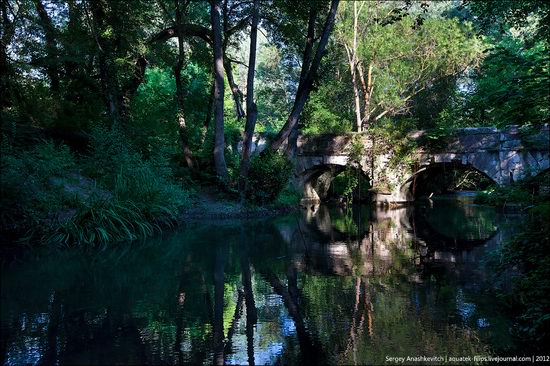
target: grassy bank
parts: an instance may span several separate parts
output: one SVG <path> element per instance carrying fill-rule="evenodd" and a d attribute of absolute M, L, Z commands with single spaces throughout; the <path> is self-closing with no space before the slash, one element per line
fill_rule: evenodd
<path fill-rule="evenodd" d="M 83 153 L 75 154 L 66 145 L 38 139 L 30 149 L 21 147 L 4 137 L 2 141 L 0 186 L 3 194 L 0 209 L 0 229 L 3 242 L 66 246 L 105 245 L 147 237 L 165 227 L 173 226 L 186 219 L 241 217 L 260 217 L 289 211 L 298 201 L 298 196 L 289 188 L 283 188 L 288 179 L 286 163 L 279 158 L 260 163 L 253 161 L 250 186 L 250 193 L 245 204 L 241 204 L 239 194 L 230 187 L 219 187 L 203 172 L 193 177 L 169 159 L 171 155 L 158 144 L 152 144 L 144 151 L 131 144 L 125 135 L 114 129 L 97 128 L 90 135 L 89 147 Z M 264 187 L 260 180 L 265 176 L 270 185 Z"/>
<path fill-rule="evenodd" d="M 7 239 L 14 239 L 20 242 L 63 245 L 88 245 L 105 244 L 134 239 L 152 234 L 163 225 L 173 222 L 180 210 L 188 204 L 190 193 L 175 182 L 169 163 L 159 151 L 151 150 L 147 156 L 127 143 L 125 136 L 116 130 L 97 129 L 90 136 L 90 146 L 86 154 L 74 155 L 67 146 L 49 141 L 38 141 L 29 149 L 20 149 L 6 138 L 2 140 L 1 177 L 2 200 L 0 217 L 3 234 Z"/>

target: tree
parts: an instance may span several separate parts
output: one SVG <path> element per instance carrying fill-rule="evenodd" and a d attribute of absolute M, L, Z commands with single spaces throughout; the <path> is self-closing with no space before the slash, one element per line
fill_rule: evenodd
<path fill-rule="evenodd" d="M 241 162 L 240 166 L 239 189 L 241 193 L 241 197 L 244 199 L 246 188 L 246 180 L 250 164 L 251 146 L 254 131 L 257 117 L 257 107 L 254 101 L 254 84 L 256 60 L 257 37 L 259 17 L 259 0 L 254 0 L 253 5 L 253 12 L 250 36 L 250 45 L 248 69 L 247 82 L 246 109 L 246 123 L 245 127 Z"/>
<path fill-rule="evenodd" d="M 173 68 L 176 86 L 176 95 L 178 111 L 177 114 L 179 139 L 184 158 L 186 163 L 189 168 L 193 168 L 193 160 L 192 153 L 189 147 L 188 129 L 186 123 L 185 117 L 184 92 L 181 76 L 181 72 L 185 62 L 184 37 L 182 32 L 178 32 L 178 55 L 177 60 Z M 188 5 L 188 0 L 175 0 L 176 27 L 181 27 L 184 14 Z"/>
<path fill-rule="evenodd" d="M 223 55 L 222 32 L 220 21 L 221 0 L 211 0 L 211 18 L 213 38 L 214 68 L 214 125 L 215 131 L 214 153 L 214 158 L 216 173 L 223 182 L 227 182 L 228 174 L 224 153 L 225 149 L 224 130 L 224 68 Z"/>
<path fill-rule="evenodd" d="M 412 98 L 420 92 L 430 87 L 439 80 L 462 73 L 469 67 L 475 66 L 481 55 L 481 43 L 473 36 L 472 27 L 468 23 L 462 24 L 456 19 L 448 19 L 436 14 L 425 18 L 415 17 L 413 13 L 402 14 L 403 10 L 394 4 L 372 3 L 367 7 L 355 3 L 346 5 L 340 14 L 337 40 L 345 52 L 354 92 L 354 108 L 356 116 L 356 130 L 361 131 L 369 125 L 385 116 L 394 116 L 408 112 L 411 106 Z"/>
<path fill-rule="evenodd" d="M 468 95 L 460 111 L 471 123 L 489 125 L 524 124 L 538 124 L 547 123 L 550 119 L 548 88 L 550 81 L 550 58 L 548 54 L 548 21 L 550 17 L 550 7 L 547 2 L 531 1 L 519 2 L 503 1 L 491 7 L 481 1 L 470 1 L 466 3 L 468 9 L 474 16 L 476 27 L 485 35 L 489 44 L 487 56 L 474 77 L 474 88 Z"/>
<path fill-rule="evenodd" d="M 327 45 L 331 34 L 339 2 L 339 0 L 332 0 L 329 12 L 326 19 L 314 57 L 313 57 L 314 27 L 317 16 L 317 9 L 314 3 L 311 2 L 308 25 L 308 33 L 305 46 L 299 85 L 296 94 L 294 104 L 285 124 L 279 132 L 272 143 L 270 148 L 275 151 L 288 139 L 291 133 L 297 126 L 298 120 L 311 91 Z"/>

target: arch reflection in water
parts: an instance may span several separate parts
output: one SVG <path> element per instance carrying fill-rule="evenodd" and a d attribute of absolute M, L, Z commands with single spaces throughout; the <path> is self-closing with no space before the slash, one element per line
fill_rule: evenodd
<path fill-rule="evenodd" d="M 483 207 L 440 201 L 430 205 L 384 211 L 363 206 L 346 209 L 322 206 L 285 217 L 255 221 L 229 221 L 189 224 L 180 230 L 131 247 L 100 252 L 44 252 L 31 254 L 2 266 L 2 354 L 4 364 L 37 363 L 226 363 L 230 364 L 301 363 L 381 363 L 387 355 L 432 354 L 469 354 L 512 349 L 507 319 L 494 310 L 494 298 L 484 295 L 487 273 L 481 260 L 501 243 L 511 225 L 502 225 L 506 219 Z"/>

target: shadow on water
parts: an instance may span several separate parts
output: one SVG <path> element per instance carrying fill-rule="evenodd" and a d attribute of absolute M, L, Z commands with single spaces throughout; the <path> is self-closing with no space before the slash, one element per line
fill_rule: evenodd
<path fill-rule="evenodd" d="M 515 351 L 508 319 L 496 309 L 495 298 L 488 293 L 490 278 L 484 263 L 488 254 L 497 249 L 514 228 L 509 219 L 488 208 L 443 199 L 411 207 L 386 211 L 366 206 L 345 209 L 323 206 L 288 216 L 254 221 L 193 222 L 174 232 L 161 235 L 146 242 L 102 251 L 36 251 L 2 266 L 1 350 L 3 364 L 40 363 L 83 364 L 204 363 L 223 364 L 308 363 L 362 364 L 384 362 L 387 356 L 420 355 L 432 356 L 447 355 L 464 356 L 494 352 L 499 353 Z"/>

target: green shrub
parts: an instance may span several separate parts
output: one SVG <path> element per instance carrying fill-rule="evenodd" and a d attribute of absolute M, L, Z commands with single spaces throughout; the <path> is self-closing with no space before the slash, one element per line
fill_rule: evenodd
<path fill-rule="evenodd" d="M 148 235 L 158 229 L 161 222 L 171 223 L 188 200 L 188 192 L 175 183 L 166 151 L 158 144 L 147 150 L 147 159 L 131 144 L 123 133 L 115 129 L 96 128 L 92 131 L 89 155 L 81 157 L 77 165 L 74 157 L 66 146 L 46 141 L 36 144 L 31 150 L 15 150 L 5 138 L 2 145 L 0 185 L 2 192 L 0 219 L 2 228 L 7 228 L 20 236 L 25 232 L 28 239 L 42 238 L 50 244 L 58 240 L 66 245 L 101 244 L 108 242 L 134 239 Z M 78 167 L 83 167 L 84 176 L 78 172 Z"/>
<path fill-rule="evenodd" d="M 532 205 L 549 198 L 548 186 L 550 188 L 550 173 L 546 172 L 533 177 L 527 177 L 521 181 L 515 183 L 509 186 L 498 186 L 494 185 L 476 195 L 475 203 L 487 204 L 499 207 L 505 206 L 510 204 L 525 205 Z"/>
<path fill-rule="evenodd" d="M 289 184 L 287 184 L 283 190 L 282 189 L 276 198 L 275 201 L 276 204 L 288 206 L 289 205 L 298 205 L 301 199 L 301 195 Z"/>
<path fill-rule="evenodd" d="M 249 173 L 247 187 L 247 197 L 252 200 L 258 203 L 269 203 L 274 201 L 274 200 L 288 183 L 292 166 L 290 161 L 284 156 L 276 152 L 266 151 L 262 154 L 256 155 L 252 158 Z"/>
<path fill-rule="evenodd" d="M 29 150 L 15 149 L 5 136 L 2 141 L 0 159 L 0 187 L 2 199 L 0 203 L 0 225 L 4 228 L 21 231 L 38 224 L 45 225 L 45 221 L 54 210 L 59 210 L 66 195 L 59 187 L 52 184 L 52 177 L 62 177 L 68 172 L 75 167 L 75 159 L 66 145 L 58 145 L 50 141 L 40 141 Z"/>
<path fill-rule="evenodd" d="M 141 210 L 148 219 L 153 220 L 171 219 L 175 217 L 179 210 L 188 203 L 188 194 L 180 187 L 158 175 L 146 163 L 131 174 L 125 174 L 121 171 L 117 176 L 115 180 L 114 195 L 116 200 L 122 202 L 130 202 Z"/>
<path fill-rule="evenodd" d="M 518 336 L 532 347 L 541 351 L 550 339 L 550 228 L 547 224 L 550 220 L 550 203 L 544 202 L 530 209 L 521 231 L 515 235 L 513 239 L 506 243 L 502 248 L 495 266 L 501 283 L 509 282 L 507 271 L 510 267 L 518 269 L 512 280 L 513 287 L 512 296 L 502 296 L 516 313 L 519 327 L 514 328 Z"/>
<path fill-rule="evenodd" d="M 59 240 L 67 245 L 78 244 L 93 245 L 119 241 L 130 240 L 149 235 L 160 228 L 158 222 L 171 223 L 175 219 L 181 208 L 188 203 L 188 192 L 175 183 L 169 160 L 162 146 L 156 146 L 147 152 L 147 159 L 132 146 L 125 134 L 116 129 L 100 128 L 93 129 L 91 134 L 90 155 L 84 158 L 83 164 L 88 175 L 97 179 L 102 187 L 113 193 L 108 203 L 104 198 L 92 197 L 78 207 L 76 215 L 60 227 L 48 239 L 49 243 Z"/>

